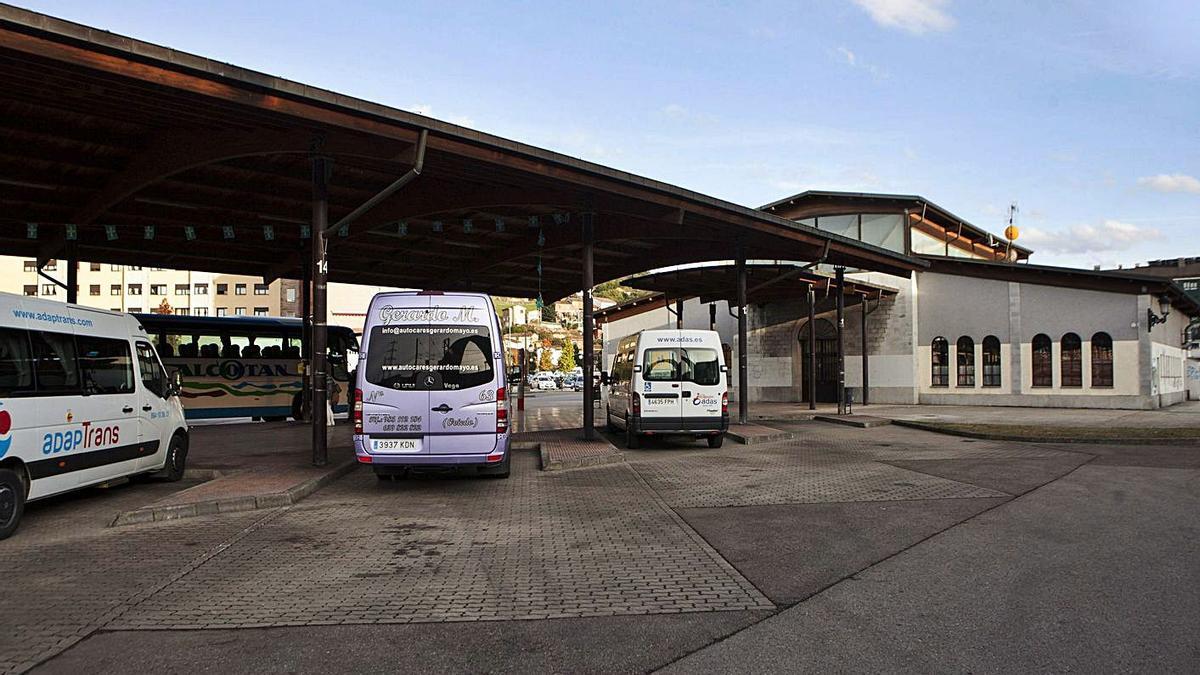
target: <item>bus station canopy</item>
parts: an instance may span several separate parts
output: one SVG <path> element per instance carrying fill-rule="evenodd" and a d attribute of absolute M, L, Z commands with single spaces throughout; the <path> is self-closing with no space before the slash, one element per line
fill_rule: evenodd
<path fill-rule="evenodd" d="M 313 218 L 315 157 L 328 158 L 328 222 L 335 224 L 416 167 L 420 174 L 329 238 L 328 275 L 334 281 L 407 287 L 486 291 L 494 294 L 553 299 L 581 289 L 582 222 L 592 223 L 595 283 L 659 267 L 734 257 L 809 260 L 906 276 L 925 261 L 809 227 L 765 211 L 749 208 L 649 179 L 414 114 L 0 4 L 0 246 L 4 253 L 46 260 L 66 256 L 97 262 L 298 278 L 311 259 L 306 250 Z"/>
<path fill-rule="evenodd" d="M 597 312 L 597 321 L 610 321 L 644 312 L 647 305 L 661 306 L 663 302 L 696 297 L 705 303 L 723 300 L 732 305 L 736 304 L 737 268 L 733 263 L 666 270 L 636 276 L 622 281 L 624 286 L 653 293 L 650 301 L 638 299 Z M 836 280 L 832 275 L 795 263 L 767 262 L 748 262 L 746 266 L 747 282 L 747 302 L 753 304 L 807 299 L 810 287 L 814 292 L 819 312 L 833 309 L 837 290 Z M 877 299 L 884 295 L 896 295 L 897 289 L 848 277 L 844 281 L 845 301 L 847 305 L 866 299 Z"/>

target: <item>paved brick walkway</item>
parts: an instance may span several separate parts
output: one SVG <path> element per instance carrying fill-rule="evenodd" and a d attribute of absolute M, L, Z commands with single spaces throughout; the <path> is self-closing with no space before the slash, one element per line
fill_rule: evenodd
<path fill-rule="evenodd" d="M 133 485 L 35 506 L 25 529 L 0 545 L 0 568 L 5 570 L 4 602 L 18 610 L 0 614 L 0 670 L 23 670 L 97 630 L 394 623 L 616 616 L 772 608 L 768 600 L 674 513 L 676 508 L 830 502 L 1005 497 L 999 490 L 911 470 L 890 464 L 922 460 L 1079 458 L 1053 447 L 953 438 L 902 428 L 858 429 L 811 422 L 783 423 L 796 440 L 748 447 L 728 444 L 717 451 L 698 443 L 657 445 L 623 453 L 627 462 L 567 472 L 540 472 L 535 452 L 516 452 L 511 479 L 423 478 L 381 483 L 370 471 L 358 470 L 292 507 L 114 528 L 103 528 L 98 513 L 150 496 L 163 497 L 162 485 Z M 208 459 L 216 466 L 261 453 L 266 461 L 299 461 L 279 453 L 279 440 L 263 425 L 225 432 L 231 441 Z M 577 429 L 528 436 L 571 444 Z"/>
<path fill-rule="evenodd" d="M 246 513 L 129 528 L 96 530 L 71 524 L 50 532 L 39 531 L 36 536 L 24 536 L 24 531 L 0 544 L 0 567 L 4 572 L 0 618 L 0 671 L 20 672 L 74 644 L 81 637 L 111 621 L 191 567 L 211 555 L 264 514 Z"/>
<path fill-rule="evenodd" d="M 657 498 L 625 464 L 558 474 L 538 472 L 533 453 L 517 453 L 513 478 L 507 481 L 432 479 L 380 482 L 366 472 L 357 472 L 268 523 L 256 534 L 116 620 L 108 629 L 134 629 L 459 621 L 597 616 L 768 608 L 772 605 Z"/>

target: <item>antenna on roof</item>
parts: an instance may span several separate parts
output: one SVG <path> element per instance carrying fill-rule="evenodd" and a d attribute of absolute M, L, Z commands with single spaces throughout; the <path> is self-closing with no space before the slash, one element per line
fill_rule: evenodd
<path fill-rule="evenodd" d="M 1019 209 L 1015 200 L 1010 204 L 1008 216 L 1008 224 L 1004 231 L 1004 234 L 1007 240 L 1007 244 L 1005 256 L 1008 261 L 1015 261 L 1012 249 L 1012 241 L 1019 237 L 1019 230 L 1015 224 L 1015 216 Z"/>

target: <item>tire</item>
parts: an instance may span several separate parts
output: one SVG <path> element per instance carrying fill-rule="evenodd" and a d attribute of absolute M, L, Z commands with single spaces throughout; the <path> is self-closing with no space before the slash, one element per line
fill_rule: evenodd
<path fill-rule="evenodd" d="M 723 444 L 724 437 L 724 433 L 713 436 L 709 436 L 707 439 L 708 447 L 711 448 L 721 448 Z"/>
<path fill-rule="evenodd" d="M 18 473 L 10 469 L 0 469 L 0 540 L 6 539 L 17 530 L 24 510 L 25 500 L 25 485 Z"/>
<path fill-rule="evenodd" d="M 628 449 L 639 449 L 641 445 L 641 438 L 639 434 L 635 433 L 632 429 L 632 426 L 627 419 L 626 424 L 626 445 Z"/>
<path fill-rule="evenodd" d="M 499 466 L 498 470 L 485 474 L 488 478 L 497 479 L 506 479 L 510 477 L 511 467 L 511 451 L 506 453 L 505 457 Z"/>
<path fill-rule="evenodd" d="M 186 464 L 188 445 L 185 437 L 177 434 L 172 437 L 168 447 L 165 465 L 161 475 L 167 482 L 178 482 L 183 478 L 186 470 Z"/>
<path fill-rule="evenodd" d="M 614 433 L 618 431 L 618 429 L 614 423 L 613 423 L 610 409 L 606 405 L 606 428 L 610 433 Z"/>

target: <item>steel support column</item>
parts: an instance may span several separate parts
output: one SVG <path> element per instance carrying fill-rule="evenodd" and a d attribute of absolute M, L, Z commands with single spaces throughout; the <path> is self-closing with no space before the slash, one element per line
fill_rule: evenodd
<path fill-rule="evenodd" d="M 738 321 L 738 419 L 740 424 L 746 424 L 748 420 L 748 386 L 747 305 L 747 272 L 744 248 L 739 244 L 736 262 L 737 285 Z"/>
<path fill-rule="evenodd" d="M 716 318 L 717 314 L 716 303 L 709 303 L 709 310 L 710 330 L 715 331 L 717 330 L 717 323 Z"/>
<path fill-rule="evenodd" d="M 74 304 L 78 304 L 78 266 L 79 264 L 76 241 L 68 241 L 66 245 L 67 285 L 66 294 L 68 303 Z"/>
<path fill-rule="evenodd" d="M 675 301 L 676 327 L 678 329 L 683 329 L 684 326 L 683 321 L 683 300 L 678 297 Z"/>
<path fill-rule="evenodd" d="M 838 267 L 836 271 L 836 283 L 837 287 L 836 296 L 837 346 L 838 377 L 837 384 L 838 414 L 842 415 L 846 414 L 845 378 L 845 344 L 844 335 L 845 321 L 844 282 L 844 268 Z"/>
<path fill-rule="evenodd" d="M 583 336 L 583 436 L 587 441 L 595 438 L 594 415 L 595 382 L 593 378 L 594 366 L 594 325 L 592 291 L 593 283 L 593 259 L 594 213 L 583 213 L 582 218 L 582 261 Z"/>
<path fill-rule="evenodd" d="M 816 370 L 816 340 L 815 305 L 816 299 L 814 287 L 809 283 L 808 292 L 808 352 L 807 356 L 808 366 L 807 396 L 810 410 L 816 410 L 817 406 L 816 397 L 816 383 L 817 379 Z"/>
<path fill-rule="evenodd" d="M 868 310 L 868 297 L 864 294 L 861 299 L 861 328 L 862 390 L 860 404 L 865 406 L 869 404 L 869 368 L 867 324 Z"/>
<path fill-rule="evenodd" d="M 301 343 L 301 358 L 303 362 L 311 366 L 311 319 L 312 277 L 310 264 L 301 264 L 302 271 L 300 289 L 300 316 L 302 320 Z M 304 369 L 302 376 L 302 388 L 301 395 L 300 418 L 295 421 L 306 421 L 311 419 L 311 367 Z M 305 245 L 301 239 L 301 260 L 311 257 L 311 247 Z"/>
<path fill-rule="evenodd" d="M 326 323 L 327 283 L 326 232 L 328 225 L 328 180 L 330 168 L 329 159 L 322 157 L 313 157 L 312 162 L 313 193 L 311 238 L 312 246 L 312 396 L 312 449 L 314 466 L 325 466 L 328 462 L 327 433 L 327 327 Z"/>

